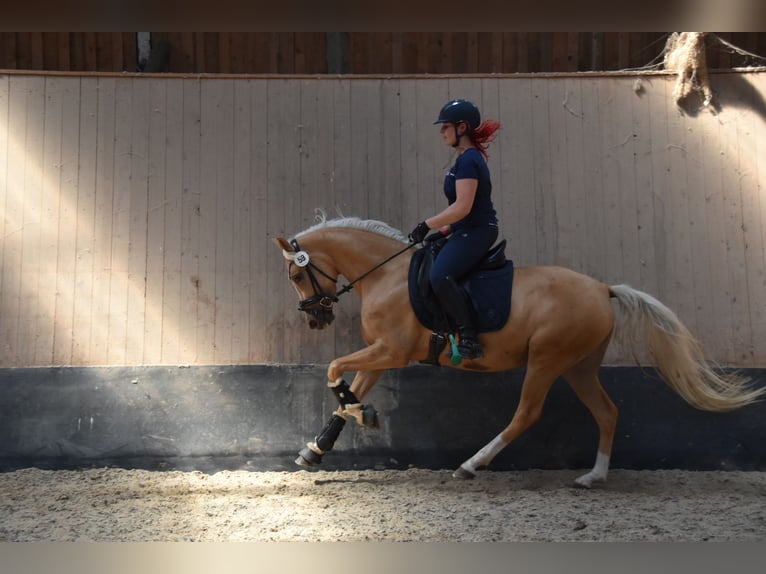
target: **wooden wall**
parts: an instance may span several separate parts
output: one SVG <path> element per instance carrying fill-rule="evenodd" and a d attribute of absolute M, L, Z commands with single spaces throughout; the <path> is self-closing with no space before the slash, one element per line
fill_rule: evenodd
<path fill-rule="evenodd" d="M 668 33 L 664 32 L 379 32 L 375 33 L 269 32 L 234 33 L 226 32 L 151 32 L 152 47 L 165 55 L 152 62 L 151 71 L 177 73 L 272 74 L 323 74 L 330 73 L 375 74 L 563 72 L 616 70 L 641 67 L 660 61 Z M 139 71 L 137 33 L 86 32 L 0 32 L 0 69 L 106 72 Z M 762 65 L 764 60 L 738 54 L 709 37 L 707 55 L 708 67 L 715 68 Z M 717 35 L 743 50 L 766 58 L 766 33 L 721 33 Z"/>
<path fill-rule="evenodd" d="M 671 99 L 675 78 L 663 74 L 547 76 L 312 78 L 77 77 L 12 74 L 0 75 L 0 367 L 59 365 L 155 365 L 323 362 L 360 346 L 357 297 L 343 298 L 334 328 L 320 334 L 308 330 L 271 239 L 300 231 L 313 223 L 315 207 L 383 220 L 406 231 L 445 204 L 439 185 L 451 157 L 432 123 L 441 105 L 450 97 L 469 97 L 505 126 L 490 151 L 496 201 L 509 254 L 518 265 L 563 264 L 612 283 L 625 282 L 659 296 L 699 337 L 713 360 L 741 366 L 766 366 L 766 173 L 759 161 L 766 152 L 766 72 L 712 74 L 720 110 L 682 114 Z M 616 348 L 609 356 L 613 365 L 632 362 Z"/>

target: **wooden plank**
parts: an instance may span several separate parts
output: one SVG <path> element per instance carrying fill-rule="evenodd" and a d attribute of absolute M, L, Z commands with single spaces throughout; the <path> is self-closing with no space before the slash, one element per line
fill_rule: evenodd
<path fill-rule="evenodd" d="M 573 254 L 576 246 L 577 236 L 575 232 L 573 208 L 569 196 L 569 169 L 568 158 L 572 144 L 568 139 L 567 128 L 569 113 L 565 107 L 565 103 L 568 98 L 565 82 L 557 79 L 549 81 L 547 86 L 548 96 L 548 116 L 550 120 L 549 130 L 550 140 L 551 199 L 553 203 L 550 207 L 555 217 L 555 232 L 557 240 L 553 263 L 574 269 Z"/>
<path fill-rule="evenodd" d="M 96 150 L 96 180 L 94 214 L 94 222 L 95 226 L 93 294 L 91 317 L 91 347 L 89 355 L 90 360 L 93 364 L 110 365 L 109 351 L 110 345 L 112 260 L 115 178 L 115 163 L 118 158 L 115 153 L 116 117 L 116 80 L 112 78 L 99 78 L 97 110 L 98 118 L 98 146 Z"/>
<path fill-rule="evenodd" d="M 268 193 L 269 215 L 268 228 L 270 237 L 285 236 L 297 232 L 296 227 L 301 220 L 298 212 L 300 197 L 298 171 L 294 168 L 299 163 L 297 125 L 296 120 L 299 116 L 300 92 L 294 88 L 294 83 L 287 80 L 275 80 L 268 83 L 268 109 L 267 138 L 270 143 L 268 153 Z M 276 272 L 269 276 L 268 293 L 273 294 L 268 306 L 268 317 L 269 333 L 267 344 L 271 360 L 290 363 L 299 351 L 292 345 L 300 340 L 296 335 L 299 325 L 295 301 L 295 295 L 285 283 L 284 273 Z M 279 260 L 280 271 L 283 263 Z"/>
<path fill-rule="evenodd" d="M 691 259 L 691 242 L 688 215 L 688 196 L 690 191 L 687 184 L 688 156 L 683 116 L 668 92 L 666 101 L 667 111 L 667 153 L 669 157 L 669 178 L 668 182 L 669 200 L 667 206 L 670 210 L 667 228 L 671 247 L 672 265 L 668 270 L 669 276 L 667 303 L 692 332 L 696 332 L 696 316 L 693 297 L 688 297 L 694 288 Z"/>
<path fill-rule="evenodd" d="M 276 56 L 271 48 L 271 39 L 272 33 L 259 32 L 254 34 L 250 39 L 248 46 L 248 59 L 250 63 L 250 68 L 253 73 L 267 73 L 276 71 L 276 66 L 272 64 L 272 56 L 275 60 Z"/>
<path fill-rule="evenodd" d="M 552 47 L 552 71 L 557 72 L 563 72 L 570 71 L 572 53 L 570 53 L 569 36 L 568 32 L 554 32 L 551 39 Z"/>
<path fill-rule="evenodd" d="M 9 69 L 18 69 L 19 65 L 18 57 L 17 36 L 15 32 L 6 32 L 3 36 L 3 41 L 4 55 L 3 66 Z"/>
<path fill-rule="evenodd" d="M 536 236 L 537 251 L 534 261 L 538 264 L 551 264 L 555 263 L 558 239 L 556 217 L 551 175 L 552 167 L 550 134 L 551 126 L 551 119 L 549 113 L 548 83 L 543 79 L 532 81 L 531 88 L 532 92 L 533 114 L 534 177 L 535 210 L 533 214 L 525 214 L 529 221 L 534 221 L 534 227 L 529 231 Z"/>
<path fill-rule="evenodd" d="M 251 269 L 251 247 L 254 235 L 263 234 L 263 228 L 258 228 L 251 225 L 253 218 L 252 210 L 257 205 L 251 179 L 251 159 L 254 154 L 255 145 L 251 137 L 253 116 L 263 108 L 253 108 L 251 101 L 251 83 L 244 81 L 237 81 L 233 83 L 232 166 L 232 260 L 231 339 L 230 364 L 248 364 L 250 360 L 250 335 L 252 276 L 256 272 L 263 272 L 263 269 Z M 264 238 L 261 249 L 269 248 Z"/>
<path fill-rule="evenodd" d="M 370 32 L 369 46 L 370 70 L 375 73 L 391 73 L 392 67 L 392 32 Z"/>
<path fill-rule="evenodd" d="M 530 69 L 530 35 L 525 32 L 519 32 L 517 38 L 517 46 L 518 52 L 517 59 L 517 63 L 515 71 L 520 72 L 528 72 Z"/>
<path fill-rule="evenodd" d="M 100 32 L 95 34 L 96 63 L 97 61 L 96 69 L 103 72 L 114 71 L 120 71 L 118 70 L 114 70 L 113 45 L 111 33 L 106 33 Z"/>
<path fill-rule="evenodd" d="M 201 364 L 198 354 L 199 336 L 197 331 L 199 302 L 198 291 L 200 283 L 200 256 L 201 182 L 201 160 L 202 156 L 201 143 L 201 86 L 203 81 L 199 79 L 184 79 L 183 84 L 183 140 L 181 228 L 181 283 L 179 328 L 180 338 L 179 360 L 183 363 Z"/>
<path fill-rule="evenodd" d="M 320 104 L 319 97 L 319 83 L 313 80 L 304 80 L 300 82 L 299 143 L 299 182 L 295 190 L 300 192 L 297 210 L 288 215 L 288 222 L 295 216 L 300 223 L 299 227 L 306 228 L 313 224 L 314 209 L 328 207 L 324 200 L 328 197 L 330 173 L 325 170 L 332 164 L 332 158 L 328 153 L 332 148 L 332 91 L 324 92 L 325 97 Z M 328 361 L 334 358 L 334 337 L 325 331 L 309 331 L 302 320 L 298 319 L 294 326 L 295 332 L 292 344 L 297 345 L 296 354 L 297 360 L 302 363 L 312 363 Z M 295 315 L 288 306 L 287 313 Z M 335 214 L 329 212 L 330 218 Z"/>
<path fill-rule="evenodd" d="M 403 32 L 391 32 L 391 73 L 395 74 L 399 74 L 403 73 Z M 450 55 L 451 53 L 451 47 L 450 49 Z"/>
<path fill-rule="evenodd" d="M 237 32 L 237 33 L 229 33 L 229 68 L 231 72 L 237 74 L 246 73 L 245 64 L 245 59 L 244 54 L 247 40 L 246 33 Z"/>
<path fill-rule="evenodd" d="M 704 188 L 704 155 L 707 151 L 705 143 L 701 136 L 703 129 L 700 119 L 683 116 L 682 123 L 685 140 L 684 144 L 687 168 L 686 173 L 687 205 L 688 213 L 679 215 L 683 220 L 688 221 L 692 283 L 693 292 L 686 296 L 694 306 L 694 333 L 708 348 L 716 333 L 715 318 L 712 314 L 713 294 L 710 289 L 711 279 L 710 257 L 705 247 L 709 242 L 709 237 Z"/>
<path fill-rule="evenodd" d="M 124 48 L 122 40 L 122 34 L 114 32 L 110 34 L 111 52 L 112 60 L 110 64 L 110 69 L 116 72 L 126 70 L 123 64 L 124 58 Z"/>
<path fill-rule="evenodd" d="M 507 255 L 518 265 L 529 265 L 536 262 L 537 252 L 537 232 L 534 225 L 535 213 L 535 148 L 534 141 L 538 136 L 534 125 L 532 89 L 532 80 L 528 78 L 500 79 L 502 95 L 499 118 L 503 124 L 499 138 L 502 143 L 502 155 L 492 155 L 490 167 L 493 178 L 499 173 L 501 180 L 493 179 L 493 200 L 500 216 L 500 232 L 508 241 Z"/>
<path fill-rule="evenodd" d="M 248 338 L 250 342 L 248 350 L 248 363 L 261 363 L 274 360 L 274 351 L 271 341 L 277 336 L 280 325 L 274 323 L 278 316 L 270 310 L 276 306 L 281 305 L 289 289 L 283 268 L 283 259 L 273 244 L 273 240 L 284 231 L 278 225 L 272 224 L 272 205 L 269 201 L 269 181 L 268 162 L 269 146 L 259 145 L 261 139 L 255 134 L 262 133 L 264 126 L 268 126 L 268 80 L 248 80 L 251 116 L 247 124 L 252 152 L 249 159 L 250 173 L 249 177 L 251 193 L 249 262 L 250 273 Z M 273 207 L 278 210 L 278 202 Z"/>
<path fill-rule="evenodd" d="M 4 336 L 13 331 L 12 326 L 15 320 L 10 307 L 5 306 L 6 301 L 4 295 L 6 284 L 11 273 L 5 266 L 4 252 L 8 242 L 6 230 L 10 233 L 14 230 L 15 224 L 8 218 L 11 212 L 8 208 L 14 204 L 13 179 L 11 175 L 11 167 L 15 162 L 10 150 L 14 149 L 16 143 L 10 141 L 10 91 L 11 77 L 3 74 L 0 78 L 0 210 L 3 214 L 0 218 L 0 236 L 3 240 L 0 244 L 0 333 Z M 10 366 L 10 352 L 13 347 L 10 343 L 10 338 L 0 339 L 0 366 L 5 368 Z M 0 34 L 0 65 L 4 62 L 2 54 L 3 34 Z"/>
<path fill-rule="evenodd" d="M 375 95 L 380 93 L 382 80 L 361 80 L 351 83 L 351 114 L 353 125 L 351 137 L 351 188 L 353 192 L 351 196 L 351 215 L 362 217 L 379 219 L 383 207 L 378 203 L 383 192 L 380 186 L 381 173 L 380 162 L 375 160 L 381 157 L 380 141 L 381 135 L 381 106 Z"/>
<path fill-rule="evenodd" d="M 172 365 L 188 362 L 189 357 L 181 357 L 181 340 L 184 335 L 181 330 L 182 320 L 182 241 L 184 184 L 183 177 L 185 148 L 184 147 L 184 81 L 179 79 L 165 81 L 166 89 L 164 107 L 166 145 L 164 171 L 164 215 L 162 303 L 162 330 L 161 363 Z"/>
<path fill-rule="evenodd" d="M 623 281 L 636 285 L 641 279 L 637 206 L 635 135 L 631 107 L 634 96 L 633 88 L 634 82 L 633 78 L 619 77 L 613 81 L 615 104 L 614 127 L 616 138 L 613 144 L 617 153 L 619 184 L 615 191 L 619 196 L 621 229 L 620 234 L 622 245 Z M 618 103 L 617 98 L 623 100 Z"/>
<path fill-rule="evenodd" d="M 657 231 L 655 227 L 656 222 L 654 205 L 656 196 L 655 183 L 655 175 L 652 168 L 652 158 L 654 142 L 653 126 L 651 119 L 658 109 L 657 92 L 654 80 L 640 79 L 641 87 L 632 103 L 632 128 L 635 135 L 635 170 L 634 175 L 636 188 L 639 262 L 640 266 L 638 288 L 653 294 L 659 293 L 657 274 L 657 256 L 654 238 Z M 661 98 L 666 93 L 662 89 Z M 664 110 L 664 102 L 660 108 Z M 658 82 L 665 82 L 661 78 Z M 600 226 L 590 228 L 599 229 Z"/>
<path fill-rule="evenodd" d="M 622 196 L 621 187 L 621 152 L 629 141 L 628 136 L 618 124 L 620 117 L 619 108 L 616 104 L 617 94 L 612 82 L 599 84 L 598 96 L 603 120 L 600 145 L 603 158 L 602 166 L 604 225 L 603 231 L 606 241 L 604 255 L 604 271 L 605 279 L 626 281 L 627 267 L 622 255 L 624 249 Z"/>
<path fill-rule="evenodd" d="M 488 149 L 488 163 L 492 184 L 492 201 L 498 216 L 501 235 L 504 218 L 504 207 L 500 197 L 505 186 L 503 170 L 501 169 L 504 152 L 503 138 L 501 137 L 503 133 L 502 129 L 497 134 L 495 140 Z M 501 95 L 499 89 L 499 80 L 494 78 L 479 79 L 480 89 L 480 99 L 477 103 L 480 109 L 482 120 L 493 119 L 501 122 Z"/>
<path fill-rule="evenodd" d="M 454 149 L 445 145 L 439 133 L 439 125 L 433 125 L 442 106 L 455 96 L 456 90 L 460 93 L 464 93 L 462 80 L 433 79 L 417 84 L 416 116 L 417 120 L 416 132 L 417 158 L 417 209 L 409 213 L 409 220 L 403 231 L 408 232 L 419 222 L 443 210 L 448 204 L 443 192 L 443 183 L 447 172 L 455 160 Z M 480 91 L 476 88 L 474 94 Z"/>
<path fill-rule="evenodd" d="M 354 159 L 352 149 L 353 144 L 352 137 L 356 129 L 355 118 L 352 112 L 352 86 L 354 82 L 345 78 L 333 82 L 332 104 L 334 109 L 333 118 L 333 189 L 336 208 L 345 216 L 361 215 L 355 211 L 353 196 L 355 191 L 352 182 L 352 166 Z M 334 339 L 335 354 L 340 355 L 354 350 L 354 340 L 352 334 L 353 325 L 358 314 L 359 304 L 357 298 L 347 297 L 345 301 L 335 306 Z M 291 299 L 286 312 L 291 312 L 294 306 Z M 279 279 L 284 280 L 281 274 Z"/>
<path fill-rule="evenodd" d="M 217 81 L 202 80 L 200 88 L 201 93 L 200 180 L 199 229 L 199 264 L 196 286 L 197 310 L 197 348 L 195 360 L 202 364 L 215 364 L 216 326 L 216 232 L 218 200 L 217 176 L 218 148 L 219 142 L 217 136 L 219 123 L 217 110 L 222 103 L 221 87 Z"/>
<path fill-rule="evenodd" d="M 39 352 L 37 345 L 40 332 L 50 332 L 53 320 L 49 310 L 41 307 L 39 300 L 40 273 L 51 262 L 41 248 L 41 212 L 44 202 L 42 172 L 40 161 L 43 155 L 44 141 L 45 78 L 30 76 L 26 82 L 26 124 L 23 154 L 24 173 L 19 191 L 23 198 L 22 216 L 20 233 L 21 249 L 20 273 L 21 279 L 19 304 L 17 310 L 19 317 L 19 323 L 17 337 L 17 353 L 20 359 L 30 361 L 34 364 Z"/>
<path fill-rule="evenodd" d="M 26 357 L 19 354 L 18 338 L 19 324 L 19 311 L 22 286 L 21 268 L 22 263 L 23 212 L 24 206 L 24 151 L 26 144 L 27 104 L 27 78 L 22 76 L 10 76 L 8 84 L 8 103 L 6 121 L 8 132 L 7 138 L 6 193 L 4 209 L 4 232 L 2 246 L 2 284 L 0 288 L 0 349 L 3 367 L 11 367 L 23 365 Z"/>
<path fill-rule="evenodd" d="M 291 74 L 295 73 L 294 44 L 294 33 L 290 32 L 278 32 L 276 35 L 276 43 L 277 49 L 276 53 L 277 59 L 277 73 L 287 74 Z"/>
<path fill-rule="evenodd" d="M 605 189 L 603 177 L 603 163 L 604 154 L 601 142 L 601 135 L 605 128 L 601 113 L 602 103 L 599 97 L 599 79 L 583 78 L 579 82 L 579 100 L 572 107 L 573 113 L 580 114 L 582 119 L 581 140 L 571 144 L 583 148 L 582 192 L 575 193 L 574 204 L 579 205 L 585 212 L 579 216 L 584 227 L 578 234 L 580 238 L 579 248 L 581 252 L 579 260 L 583 272 L 606 282 L 622 282 L 623 278 L 615 275 L 605 267 L 606 244 L 608 240 L 604 233 L 606 196 L 614 193 L 614 189 Z"/>
<path fill-rule="evenodd" d="M 110 284 L 109 325 L 107 359 L 109 365 L 127 365 L 128 337 L 129 261 L 131 248 L 130 241 L 132 187 L 131 181 L 133 110 L 133 83 L 136 79 L 118 78 L 115 88 L 114 176 L 112 211 L 111 273 Z"/>
<path fill-rule="evenodd" d="M 503 33 L 502 48 L 502 66 L 501 71 L 504 73 L 513 73 L 519 71 L 519 32 L 508 32 Z"/>
<path fill-rule="evenodd" d="M 123 65 L 122 69 L 129 72 L 133 72 L 137 71 L 138 54 L 136 33 L 126 32 L 121 34 L 123 50 Z"/>
<path fill-rule="evenodd" d="M 350 73 L 359 74 L 369 73 L 368 48 L 367 35 L 363 33 L 349 33 L 349 43 L 350 55 L 349 59 L 350 69 Z"/>
<path fill-rule="evenodd" d="M 766 332 L 766 310 L 764 310 L 764 297 L 766 293 L 766 260 L 764 254 L 764 227 L 766 220 L 762 220 L 763 206 L 766 202 L 761 182 L 760 156 L 755 153 L 758 146 L 757 130 L 764 131 L 764 121 L 757 111 L 763 103 L 764 92 L 757 92 L 753 81 L 754 75 L 745 78 L 746 86 L 742 91 L 743 108 L 741 113 L 737 115 L 737 132 L 738 178 L 740 194 L 745 271 L 746 315 L 748 319 L 749 336 L 746 340 L 746 346 L 741 349 L 742 357 L 736 361 L 738 365 L 758 367 L 757 355 L 763 347 L 763 336 Z M 724 81 L 730 82 L 734 77 L 724 76 Z M 749 49 L 752 51 L 758 48 L 751 43 Z"/>
<path fill-rule="evenodd" d="M 563 117 L 567 180 L 565 185 L 568 205 L 569 225 L 572 239 L 569 243 L 568 254 L 569 266 L 580 272 L 588 272 L 588 254 L 584 246 L 587 236 L 593 232 L 587 224 L 588 215 L 587 196 L 590 190 L 586 188 L 586 176 L 585 169 L 586 157 L 593 147 L 583 145 L 585 129 L 584 110 L 586 104 L 583 93 L 583 80 L 576 78 L 566 78 L 561 81 L 563 92 L 563 99 L 556 104 L 560 106 Z"/>
<path fill-rule="evenodd" d="M 718 140 L 720 148 L 720 192 L 722 196 L 722 209 L 719 215 L 723 221 L 726 252 L 724 261 L 730 281 L 729 299 L 731 306 L 729 311 L 732 322 L 731 354 L 726 360 L 736 364 L 747 357 L 747 349 L 752 337 L 747 306 L 747 288 L 745 250 L 743 229 L 742 199 L 740 187 L 739 154 L 737 141 L 738 135 L 737 121 L 740 113 L 735 111 L 745 105 L 738 93 L 737 103 L 732 105 L 726 112 L 719 115 L 720 128 Z"/>
<path fill-rule="evenodd" d="M 206 62 L 206 55 L 205 51 L 206 39 L 205 32 L 195 33 L 195 44 L 194 63 L 195 69 L 200 73 L 207 73 Z"/>
<path fill-rule="evenodd" d="M 402 79 L 399 84 L 400 114 L 400 154 L 397 162 L 400 167 L 400 188 L 401 218 L 397 225 L 404 233 L 408 233 L 421 219 L 416 218 L 421 215 L 419 211 L 419 197 L 425 190 L 420 191 L 418 173 L 418 156 L 417 135 L 420 129 L 417 102 L 419 81 L 411 79 Z M 434 182 L 434 192 L 438 194 L 439 182 Z M 428 121 L 424 118 L 423 123 Z"/>
<path fill-rule="evenodd" d="M 85 70 L 90 71 L 98 71 L 98 53 L 96 33 L 92 32 L 86 32 L 83 39 L 84 41 Z"/>
<path fill-rule="evenodd" d="M 95 232 L 96 177 L 98 139 L 98 80 L 94 78 L 82 78 L 80 82 L 80 113 L 78 158 L 79 162 L 76 205 L 76 225 L 69 233 L 76 233 L 76 249 L 72 363 L 87 365 L 98 364 L 90 357 L 93 333 L 92 315 L 94 296 L 94 255 L 96 239 Z"/>
<path fill-rule="evenodd" d="M 60 185 L 60 200 L 58 216 L 57 274 L 56 280 L 55 323 L 53 365 L 68 365 L 72 363 L 74 324 L 74 301 L 76 258 L 76 230 L 77 222 L 78 167 L 80 119 L 80 80 L 76 78 L 69 78 L 62 85 L 62 137 Z"/>
<path fill-rule="evenodd" d="M 141 364 L 144 353 L 144 336 L 146 323 L 147 255 L 148 246 L 147 239 L 149 136 L 149 125 L 151 118 L 149 88 L 149 83 L 137 78 L 131 82 L 131 120 L 132 124 L 130 150 L 129 218 L 128 222 L 129 244 L 127 268 L 127 337 L 126 360 L 127 364 Z"/>
<path fill-rule="evenodd" d="M 148 131 L 143 134 L 147 139 L 146 150 L 146 239 L 145 300 L 142 353 L 141 365 L 156 365 L 162 362 L 163 341 L 165 335 L 163 309 L 165 264 L 164 259 L 167 247 L 165 243 L 166 235 L 165 226 L 167 203 L 166 196 L 167 175 L 166 170 L 168 150 L 167 115 L 168 111 L 167 98 L 167 80 L 151 79 L 141 84 L 148 97 Z"/>
<path fill-rule="evenodd" d="M 195 71 L 195 42 L 196 34 L 189 32 L 181 32 L 169 35 L 168 42 L 172 37 L 172 43 L 170 53 L 170 57 L 169 70 L 173 72 L 188 73 Z M 245 58 L 245 54 L 243 54 L 243 59 Z M 250 70 L 245 71 L 250 72 Z"/>
<path fill-rule="evenodd" d="M 402 32 L 402 49 L 401 72 L 405 74 L 418 73 L 418 55 L 417 34 L 410 32 Z"/>
<path fill-rule="evenodd" d="M 234 34 L 227 32 L 220 32 L 216 35 L 218 36 L 218 53 L 217 72 L 227 74 L 236 72 L 232 65 L 231 40 Z"/>
<path fill-rule="evenodd" d="M 234 124 L 234 89 L 233 80 L 217 81 L 215 121 L 218 127 L 215 131 L 216 135 L 215 166 L 214 170 L 215 180 L 214 188 L 216 199 L 214 230 L 214 276 L 212 277 L 214 285 L 214 353 L 213 359 L 216 364 L 227 364 L 231 362 L 232 344 L 232 327 L 235 320 L 234 303 L 236 295 L 233 284 L 235 263 L 234 256 L 234 222 L 235 214 L 233 168 L 234 142 L 233 138 Z"/>
<path fill-rule="evenodd" d="M 752 248 L 754 258 L 749 265 L 749 270 L 752 274 L 754 286 L 751 290 L 751 306 L 750 310 L 753 333 L 752 338 L 754 349 L 753 365 L 758 366 L 766 365 L 766 347 L 758 342 L 766 340 L 766 312 L 763 305 L 759 303 L 761 295 L 766 292 L 766 170 L 762 169 L 759 159 L 766 155 L 766 127 L 763 118 L 753 118 L 753 124 L 755 128 L 755 141 L 751 150 L 744 149 L 755 175 L 756 182 L 753 188 L 755 194 L 753 210 L 760 225 L 760 237 L 754 236 Z M 755 89 L 752 95 L 754 100 L 752 109 L 757 109 L 762 103 L 762 95 L 766 93 L 766 78 L 762 73 L 749 77 Z M 766 35 L 760 34 L 761 47 L 766 40 Z M 765 49 L 758 53 L 766 53 Z"/>
<path fill-rule="evenodd" d="M 213 32 L 205 32 L 204 37 L 205 41 L 204 46 L 204 60 L 205 72 L 210 73 L 220 73 L 220 61 L 219 57 L 220 43 L 219 37 L 221 33 Z"/>
<path fill-rule="evenodd" d="M 402 80 L 392 79 L 382 81 L 381 90 L 381 119 L 380 142 L 382 149 L 379 159 L 372 174 L 373 178 L 379 178 L 380 184 L 379 188 L 380 196 L 369 195 L 371 217 L 381 219 L 396 228 L 403 228 L 405 215 L 401 199 L 392 200 L 403 196 L 402 173 L 400 166 L 402 154 L 402 117 L 400 92 Z M 370 186 L 370 191 L 374 191 L 374 186 Z"/>

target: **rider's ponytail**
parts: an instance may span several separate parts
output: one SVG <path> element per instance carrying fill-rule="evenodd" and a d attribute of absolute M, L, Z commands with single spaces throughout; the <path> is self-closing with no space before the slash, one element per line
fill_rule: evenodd
<path fill-rule="evenodd" d="M 487 149 L 489 145 L 495 138 L 497 134 L 496 133 L 501 127 L 501 122 L 494 120 L 485 120 L 474 130 L 470 130 L 468 134 L 472 142 L 487 160 L 488 156 Z"/>

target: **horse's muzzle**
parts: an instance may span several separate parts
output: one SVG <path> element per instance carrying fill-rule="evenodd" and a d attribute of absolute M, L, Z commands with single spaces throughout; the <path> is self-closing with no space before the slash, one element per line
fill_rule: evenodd
<path fill-rule="evenodd" d="M 305 311 L 309 314 L 308 324 L 311 329 L 316 329 L 321 330 L 330 325 L 334 319 L 334 314 L 332 308 L 322 307 Z"/>

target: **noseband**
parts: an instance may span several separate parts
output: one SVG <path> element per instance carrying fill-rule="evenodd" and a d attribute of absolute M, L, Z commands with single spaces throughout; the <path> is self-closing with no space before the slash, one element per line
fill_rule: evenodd
<path fill-rule="evenodd" d="M 294 263 L 300 267 L 305 267 L 314 291 L 313 295 L 300 301 L 298 309 L 316 316 L 322 310 L 326 311 L 331 310 L 334 303 L 338 301 L 338 294 L 327 294 L 322 291 L 313 270 L 337 284 L 337 278 L 332 277 L 312 262 L 310 260 L 307 253 L 302 252 L 296 239 L 293 239 L 289 241 L 295 252 L 295 256 Z"/>

